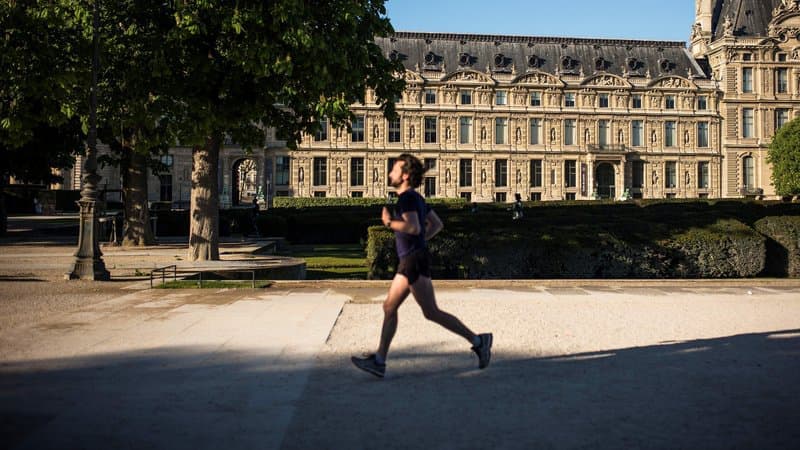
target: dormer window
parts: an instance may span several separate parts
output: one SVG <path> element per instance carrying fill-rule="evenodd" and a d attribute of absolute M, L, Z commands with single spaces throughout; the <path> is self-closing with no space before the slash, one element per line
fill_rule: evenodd
<path fill-rule="evenodd" d="M 504 55 L 502 54 L 496 54 L 494 58 L 494 63 L 496 67 L 500 68 L 505 67 L 506 63 L 506 59 Z"/>
<path fill-rule="evenodd" d="M 459 56 L 459 65 L 463 67 L 467 67 L 472 65 L 472 58 L 470 54 L 468 53 L 461 53 Z"/>
<path fill-rule="evenodd" d="M 442 57 L 438 55 L 433 52 L 429 52 L 425 54 L 424 59 L 424 65 L 426 70 L 440 70 L 439 66 L 442 61 Z"/>
<path fill-rule="evenodd" d="M 596 72 L 597 71 L 604 71 L 606 68 L 606 62 L 604 58 L 602 57 L 597 57 L 599 58 L 595 58 L 594 63 Z"/>
<path fill-rule="evenodd" d="M 540 58 L 536 55 L 532 55 L 528 57 L 528 66 L 532 68 L 538 68 L 541 62 Z"/>
<path fill-rule="evenodd" d="M 660 59 L 658 62 L 660 70 L 664 73 L 672 71 L 671 70 L 673 65 L 671 61 L 667 59 Z"/>
<path fill-rule="evenodd" d="M 571 68 L 573 64 L 573 59 L 569 56 L 563 56 L 561 59 L 561 68 L 567 70 Z"/>

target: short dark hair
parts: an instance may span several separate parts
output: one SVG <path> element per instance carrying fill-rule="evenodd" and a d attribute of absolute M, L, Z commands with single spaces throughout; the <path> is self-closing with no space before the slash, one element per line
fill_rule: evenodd
<path fill-rule="evenodd" d="M 423 176 L 427 170 L 418 158 L 408 153 L 403 153 L 398 157 L 397 161 L 403 161 L 402 172 L 409 175 L 409 184 L 415 188 L 419 187 L 422 183 Z"/>

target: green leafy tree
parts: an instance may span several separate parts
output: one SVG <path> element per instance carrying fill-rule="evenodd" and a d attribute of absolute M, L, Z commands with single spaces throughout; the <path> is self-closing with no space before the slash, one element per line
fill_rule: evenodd
<path fill-rule="evenodd" d="M 179 77 L 174 94 L 184 109 L 176 115 L 181 143 L 193 146 L 193 161 L 189 260 L 218 259 L 218 220 L 219 188 L 217 180 L 220 147 L 226 135 L 247 148 L 264 146 L 264 127 L 275 127 L 293 146 L 303 131 L 314 131 L 319 117 L 327 117 L 333 126 L 347 125 L 353 117 L 348 105 L 364 101 L 367 89 L 374 90 L 377 101 L 389 117 L 394 114 L 394 100 L 401 94 L 404 84 L 397 74 L 402 71 L 402 63 L 389 61 L 374 41 L 375 36 L 384 36 L 392 32 L 382 0 L 337 0 L 315 1 L 292 0 L 227 2 L 207 0 L 176 3 L 177 28 L 165 42 L 172 56 L 172 70 Z"/>
<path fill-rule="evenodd" d="M 800 194 L 800 118 L 791 121 L 779 129 L 769 147 L 767 160 L 772 166 L 772 182 L 778 195 L 787 196 Z"/>
<path fill-rule="evenodd" d="M 73 165 L 75 154 L 82 152 L 86 126 L 78 113 L 85 104 L 90 66 L 85 58 L 87 54 L 87 41 L 80 31 L 83 18 L 67 5 L 57 2 L 21 1 L 0 2 L 0 65 L 3 69 L 0 78 L 0 235 L 5 234 L 7 221 L 1 189 L 10 177 L 27 182 L 51 183 L 62 180 L 52 172 L 52 168 L 68 168 Z"/>

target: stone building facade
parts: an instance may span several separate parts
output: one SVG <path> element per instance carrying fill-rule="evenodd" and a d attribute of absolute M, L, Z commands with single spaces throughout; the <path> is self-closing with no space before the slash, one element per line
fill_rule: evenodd
<path fill-rule="evenodd" d="M 689 46 L 681 42 L 417 33 L 400 33 L 376 40 L 388 58 L 402 60 L 407 87 L 397 105 L 399 120 L 388 122 L 374 104 L 373 93 L 367 91 L 365 105 L 351 105 L 357 119 L 350 129 L 329 127 L 322 118 L 323 132 L 305 136 L 296 150 L 290 150 L 268 130 L 265 148 L 248 154 L 230 141 L 222 149 L 219 180 L 223 207 L 250 202 L 256 196 L 268 204 L 274 196 L 383 197 L 393 194 L 386 177 L 393 158 L 405 151 L 421 157 L 429 168 L 423 188 L 428 196 L 465 198 L 474 201 L 513 201 L 516 192 L 531 200 L 618 198 L 672 198 L 775 197 L 766 156 L 770 140 L 780 126 L 800 114 L 800 7 L 795 0 L 697 0 Z M 167 159 L 173 170 L 150 179 L 150 200 L 170 201 L 177 207 L 188 207 L 191 166 L 190 148 L 173 148 Z M 107 188 L 115 188 L 113 175 L 105 180 Z"/>

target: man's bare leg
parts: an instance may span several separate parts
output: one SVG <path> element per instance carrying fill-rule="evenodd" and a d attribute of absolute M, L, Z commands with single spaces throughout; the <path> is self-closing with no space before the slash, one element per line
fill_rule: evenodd
<path fill-rule="evenodd" d="M 440 325 L 456 334 L 460 335 L 473 345 L 476 341 L 476 334 L 473 332 L 456 317 L 438 308 L 435 297 L 435 293 L 432 284 L 431 279 L 420 275 L 418 279 L 410 288 L 412 294 L 421 308 L 425 318 Z"/>
<path fill-rule="evenodd" d="M 398 323 L 398 310 L 400 306 L 405 300 L 410 292 L 408 280 L 404 275 L 396 274 L 392 282 L 388 293 L 383 305 L 384 314 L 384 318 L 380 340 L 380 344 L 377 353 L 381 361 L 385 361 L 388 353 L 391 342 L 395 334 Z"/>

